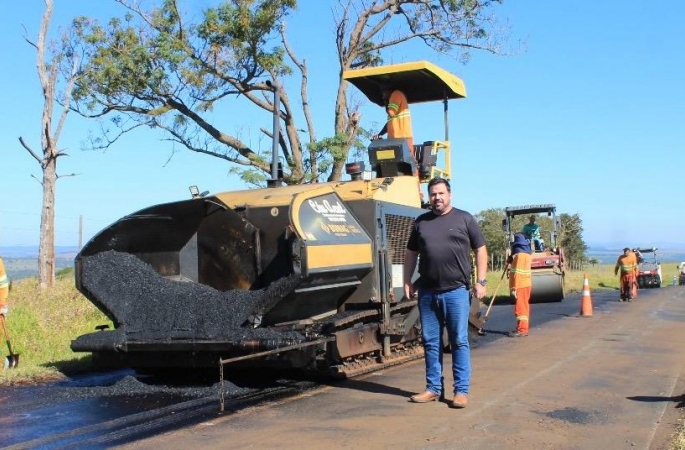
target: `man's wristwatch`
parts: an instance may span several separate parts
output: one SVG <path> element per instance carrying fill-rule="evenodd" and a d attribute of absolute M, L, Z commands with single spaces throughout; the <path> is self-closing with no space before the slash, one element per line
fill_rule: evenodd
<path fill-rule="evenodd" d="M 481 280 L 477 280 L 477 283 L 485 287 L 487 284 L 487 280 L 485 279 L 479 279 Z"/>

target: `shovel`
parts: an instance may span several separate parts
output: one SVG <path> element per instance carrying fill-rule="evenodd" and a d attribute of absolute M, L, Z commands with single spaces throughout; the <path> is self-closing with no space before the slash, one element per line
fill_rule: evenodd
<path fill-rule="evenodd" d="M 494 302 L 505 275 L 507 272 L 506 266 L 492 296 L 488 307 L 484 316 L 482 317 L 483 323 L 482 327 L 478 331 L 478 335 L 482 336 L 486 335 L 484 329 L 485 323 L 488 319 L 489 314 Z"/>
<path fill-rule="evenodd" d="M 2 326 L 9 353 L 4 362 L 4 369 L 13 368 L 17 368 L 19 361 L 19 354 L 15 354 L 12 349 L 11 345 L 10 336 L 8 332 L 4 315 L 0 315 L 0 319 L 2 322 Z"/>

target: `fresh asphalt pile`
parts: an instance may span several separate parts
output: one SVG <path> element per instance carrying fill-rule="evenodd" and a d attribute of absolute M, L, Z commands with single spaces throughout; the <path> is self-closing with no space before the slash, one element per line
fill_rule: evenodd
<path fill-rule="evenodd" d="M 139 411 L 149 411 L 169 405 L 181 404 L 202 399 L 216 399 L 217 410 L 222 385 L 218 382 L 200 384 L 179 379 L 172 384 L 159 382 L 146 377 L 141 377 L 132 370 L 125 370 L 96 374 L 89 374 L 50 384 L 31 386 L 18 386 L 0 389 L 0 397 L 12 400 L 0 403 L 0 416 L 21 420 L 22 416 L 30 417 L 37 408 L 53 408 L 57 406 L 68 414 L 69 408 L 79 408 L 79 416 L 92 410 L 92 414 L 104 416 L 100 410 L 108 399 L 123 401 L 129 414 Z M 233 378 L 235 383 L 225 378 L 223 396 L 228 401 L 260 395 L 267 397 L 273 393 L 277 395 L 285 389 L 289 392 L 303 392 L 320 386 L 314 380 L 278 376 L 272 373 L 254 371 L 249 374 L 241 374 Z M 76 403 L 95 399 L 97 405 Z M 124 411 L 116 408 L 112 412 L 116 418 Z"/>
<path fill-rule="evenodd" d="M 117 330 L 109 333 L 95 333 L 89 336 L 89 341 L 97 340 L 99 335 L 111 341 L 113 332 L 120 340 L 153 342 L 198 341 L 236 342 L 249 339 L 265 339 L 295 342 L 304 340 L 304 336 L 294 331 L 265 328 L 253 328 L 246 323 L 248 317 L 262 306 L 268 304 L 276 297 L 282 297 L 293 289 L 299 280 L 297 274 L 282 278 L 261 290 L 232 290 L 223 292 L 202 284 L 170 280 L 161 276 L 148 264 L 131 254 L 113 251 L 107 251 L 81 259 L 82 283 L 90 294 L 89 298 L 114 320 Z"/>
<path fill-rule="evenodd" d="M 91 381 L 81 382 L 72 380 L 56 384 L 52 390 L 53 396 L 63 399 L 73 399 L 99 397 L 142 396 L 154 394 L 163 394 L 186 398 L 197 398 L 217 396 L 219 392 L 220 386 L 218 382 L 214 385 L 204 386 L 199 385 L 185 386 L 181 384 L 162 384 L 146 383 L 132 374 L 127 374 L 112 384 L 104 383 L 96 378 L 92 379 L 85 379 Z M 224 382 L 225 394 L 233 396 L 250 392 L 252 388 L 242 387 L 227 381 Z"/>
<path fill-rule="evenodd" d="M 98 398 L 124 398 L 128 397 L 144 399 L 157 398 L 161 401 L 173 398 L 175 402 L 208 397 L 218 397 L 220 389 L 220 383 L 206 384 L 190 383 L 184 384 L 180 381 L 170 384 L 159 383 L 144 377 L 140 377 L 132 370 L 110 372 L 101 374 L 97 373 L 82 375 L 59 382 L 32 386 L 16 386 L 0 389 L 0 395 L 13 400 L 9 402 L 0 403 L 0 415 L 4 416 L 8 414 L 33 408 L 50 406 L 66 402 Z M 231 398 L 255 391 L 255 386 L 235 384 L 225 379 L 224 386 L 224 395 Z"/>

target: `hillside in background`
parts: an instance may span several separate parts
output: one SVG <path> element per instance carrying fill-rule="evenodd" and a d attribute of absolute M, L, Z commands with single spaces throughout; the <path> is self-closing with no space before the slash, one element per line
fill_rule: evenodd
<path fill-rule="evenodd" d="M 38 246 L 0 246 L 0 253 L 5 264 L 8 275 L 11 279 L 16 280 L 38 276 Z M 74 266 L 74 259 L 79 250 L 78 247 L 72 246 L 63 247 L 59 246 L 55 248 L 56 257 L 55 264 L 57 270 Z"/>
<path fill-rule="evenodd" d="M 3 257 L 3 258 L 8 276 L 14 281 L 38 276 L 38 261 L 37 257 L 33 258 L 25 258 Z M 56 271 L 66 268 L 74 268 L 74 258 L 56 258 L 55 263 Z"/>
<path fill-rule="evenodd" d="M 13 258 L 38 258 L 38 245 L 35 246 L 0 246 L 0 254 L 4 259 L 12 257 Z M 56 258 L 69 258 L 73 259 L 80 249 L 76 246 L 57 246 L 55 249 Z"/>

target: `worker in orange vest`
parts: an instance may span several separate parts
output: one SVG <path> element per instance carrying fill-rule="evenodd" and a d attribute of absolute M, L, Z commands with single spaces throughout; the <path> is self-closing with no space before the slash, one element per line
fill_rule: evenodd
<path fill-rule="evenodd" d="M 616 263 L 614 272 L 617 276 L 620 270 L 620 296 L 619 301 L 633 301 L 633 285 L 636 281 L 637 259 L 634 253 L 627 247 L 623 249 L 623 255 L 619 256 Z"/>
<path fill-rule="evenodd" d="M 380 87 L 387 114 L 387 120 L 381 131 L 376 135 L 372 139 L 379 139 L 387 133 L 388 139 L 406 139 L 410 155 L 414 163 L 414 176 L 419 176 L 418 163 L 414 146 L 411 116 L 407 99 L 403 91 L 394 87 L 389 83 L 384 83 Z M 419 186 L 419 194 L 422 205 L 424 196 Z"/>
<path fill-rule="evenodd" d="M 0 255 L 0 314 L 3 318 L 7 316 L 8 310 L 8 298 L 10 287 L 10 281 L 8 277 L 6 272 L 4 263 Z"/>
<path fill-rule="evenodd" d="M 414 160 L 416 159 L 414 147 L 411 116 L 407 99 L 404 93 L 400 89 L 395 89 L 389 84 L 382 84 L 381 89 L 383 100 L 386 104 L 387 122 L 379 133 L 373 138 L 377 139 L 387 133 L 389 139 L 398 138 L 403 138 L 407 140 L 407 144 L 411 155 Z"/>
<path fill-rule="evenodd" d="M 509 286 L 511 295 L 515 300 L 515 306 L 514 310 L 517 322 L 516 330 L 509 333 L 508 337 L 523 337 L 527 336 L 529 332 L 530 312 L 530 299 L 532 286 L 531 271 L 532 258 L 530 245 L 524 234 L 518 232 L 514 237 L 514 241 L 511 246 L 511 255 L 508 260 L 509 274 Z"/>

